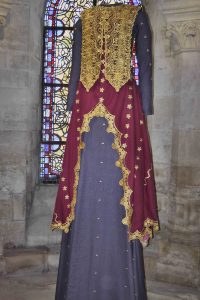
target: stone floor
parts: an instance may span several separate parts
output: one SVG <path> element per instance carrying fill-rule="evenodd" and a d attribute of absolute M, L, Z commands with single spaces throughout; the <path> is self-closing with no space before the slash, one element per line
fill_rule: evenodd
<path fill-rule="evenodd" d="M 50 300 L 54 300 L 55 289 L 56 275 L 56 271 L 43 272 L 35 270 L 21 270 L 13 274 L 7 275 L 0 277 L 0 300 Z M 163 283 L 148 282 L 148 288 L 149 292 L 148 300 L 199 300 L 200 298 L 197 292 L 191 289 L 176 286 Z"/>

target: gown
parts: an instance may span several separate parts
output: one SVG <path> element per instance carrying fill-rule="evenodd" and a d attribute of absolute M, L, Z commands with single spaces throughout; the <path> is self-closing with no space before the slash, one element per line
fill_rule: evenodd
<path fill-rule="evenodd" d="M 153 115 L 152 92 L 152 60 L 151 35 L 147 15 L 142 7 L 134 16 L 134 23 L 131 27 L 131 44 L 135 37 L 139 69 L 139 88 L 132 77 L 119 87 L 112 88 L 112 77 L 114 86 L 117 80 L 113 74 L 108 81 L 105 74 L 106 46 L 106 38 L 103 38 L 100 65 L 98 76 L 91 82 L 94 73 L 90 73 L 95 67 L 94 59 L 90 70 L 86 67 L 88 73 L 84 76 L 84 53 L 86 53 L 85 62 L 88 62 L 88 51 L 84 52 L 83 45 L 84 38 L 83 24 L 86 31 L 87 27 L 84 23 L 84 16 L 75 25 L 72 59 L 72 67 L 70 77 L 68 99 L 68 109 L 72 111 L 62 169 L 54 211 L 51 228 L 63 230 L 61 244 L 55 296 L 55 300 L 147 300 L 143 254 L 143 247 L 152 236 L 154 231 L 159 229 L 152 155 L 146 119 L 146 115 Z M 126 198 L 130 197 L 128 179 L 131 174 L 125 164 L 125 156 L 130 158 L 129 163 L 134 171 L 133 176 L 135 184 L 135 198 L 140 199 L 135 201 L 133 211 Z M 97 8 L 100 18 L 110 10 L 115 13 L 117 6 L 102 6 L 102 8 Z M 131 162 L 131 158 L 139 161 L 136 169 Z M 121 16 L 128 5 L 121 5 Z M 69 208 L 69 214 L 65 213 L 65 207 Z M 134 213 L 134 219 L 130 217 L 130 212 Z M 126 140 L 122 141 L 122 136 L 126 136 Z M 64 201 L 67 201 L 66 206 L 62 206 Z M 150 167 L 145 170 L 145 164 Z M 70 203 L 70 194 L 72 199 Z"/>

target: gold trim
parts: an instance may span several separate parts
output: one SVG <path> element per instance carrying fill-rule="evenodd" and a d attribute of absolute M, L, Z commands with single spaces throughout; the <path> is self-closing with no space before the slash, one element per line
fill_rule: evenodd
<path fill-rule="evenodd" d="M 116 164 L 120 166 L 123 175 L 119 183 L 123 187 L 124 191 L 124 195 L 120 200 L 120 204 L 124 206 L 125 210 L 125 216 L 122 220 L 123 225 L 131 226 L 131 218 L 133 211 L 130 202 L 130 197 L 133 191 L 128 184 L 128 177 L 131 171 L 127 169 L 124 162 L 127 152 L 123 148 L 121 144 L 121 138 L 122 134 L 117 128 L 115 124 L 115 116 L 110 113 L 101 101 L 90 112 L 84 115 L 83 121 L 80 132 L 80 142 L 78 148 L 78 159 L 75 168 L 74 167 L 75 179 L 73 189 L 73 198 L 71 202 L 71 209 L 70 214 L 67 218 L 66 223 L 62 224 L 61 222 L 56 221 L 57 215 L 55 221 L 51 226 L 52 229 L 59 228 L 57 229 L 62 229 L 66 232 L 68 232 L 70 223 L 74 220 L 75 216 L 74 209 L 76 204 L 77 190 L 79 178 L 80 164 L 80 151 L 84 148 L 85 144 L 81 140 L 83 132 L 89 132 L 90 128 L 89 124 L 93 117 L 105 117 L 108 122 L 108 126 L 106 130 L 109 133 L 113 133 L 115 137 L 112 146 L 112 148 L 117 150 L 119 155 L 118 160 Z"/>
<path fill-rule="evenodd" d="M 142 240 L 143 237 L 147 234 L 149 234 L 149 237 L 152 238 L 153 238 L 153 232 L 155 231 L 159 231 L 159 225 L 158 221 L 155 221 L 151 219 L 147 218 L 144 223 L 144 226 L 142 231 L 137 230 L 134 232 L 133 233 L 129 232 L 129 241 L 132 240 L 137 239 Z"/>

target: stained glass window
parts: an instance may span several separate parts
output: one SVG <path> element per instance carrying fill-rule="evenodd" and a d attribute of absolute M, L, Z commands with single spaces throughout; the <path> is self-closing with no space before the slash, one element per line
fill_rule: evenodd
<path fill-rule="evenodd" d="M 105 1 L 99 0 L 67 0 L 48 0 L 46 4 L 44 19 L 43 50 L 43 65 L 42 92 L 43 96 L 42 103 L 42 124 L 41 141 L 40 164 L 40 177 L 42 182 L 47 183 L 57 183 L 61 170 L 65 145 L 71 113 L 67 111 L 67 99 L 69 77 L 71 65 L 71 56 L 73 27 L 75 23 L 84 9 L 92 6 L 101 4 L 102 2 L 110 4 L 114 3 L 117 1 L 109 0 Z M 135 79 L 138 80 L 138 75 L 137 60 L 134 54 L 132 63 L 135 67 Z M 142 1 L 129 0 L 119 1 L 127 4 L 140 5 Z"/>

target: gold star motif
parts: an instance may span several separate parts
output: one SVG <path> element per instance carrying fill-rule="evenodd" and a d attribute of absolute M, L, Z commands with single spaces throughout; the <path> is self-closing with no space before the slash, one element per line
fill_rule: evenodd
<path fill-rule="evenodd" d="M 123 148 L 126 148 L 127 146 L 126 142 L 125 144 L 124 142 L 122 145 Z"/>
<path fill-rule="evenodd" d="M 103 79 L 102 77 L 100 81 L 102 82 L 100 83 L 102 83 L 106 82 L 105 81 L 104 77 Z"/>
<path fill-rule="evenodd" d="M 134 178 L 136 178 L 136 175 L 134 175 Z"/>
<path fill-rule="evenodd" d="M 134 97 L 132 95 L 128 95 L 128 99 L 132 99 Z"/>
<path fill-rule="evenodd" d="M 79 99 L 76 99 L 76 103 L 78 104 L 79 103 Z"/>
<path fill-rule="evenodd" d="M 65 199 L 68 200 L 69 199 L 69 195 L 65 195 Z"/>
<path fill-rule="evenodd" d="M 100 88 L 100 92 L 103 93 L 104 92 L 104 88 Z"/>
<path fill-rule="evenodd" d="M 130 119 L 131 117 L 130 113 L 129 115 L 128 113 L 126 116 L 127 119 Z"/>
<path fill-rule="evenodd" d="M 69 204 L 67 206 L 69 209 L 71 205 Z"/>
<path fill-rule="evenodd" d="M 77 96 L 79 94 L 79 90 L 77 90 L 76 93 Z"/>
<path fill-rule="evenodd" d="M 81 110 L 77 109 L 77 113 L 78 112 Z"/>
<path fill-rule="evenodd" d="M 140 157 L 138 156 L 135 158 L 138 160 L 140 160 Z"/>
<path fill-rule="evenodd" d="M 140 124 L 143 124 L 143 120 L 140 120 Z"/>
<path fill-rule="evenodd" d="M 132 90 L 134 88 L 130 86 L 129 85 L 129 90 Z"/>
<path fill-rule="evenodd" d="M 127 107 L 128 109 L 132 109 L 133 106 L 130 104 L 128 104 Z"/>
<path fill-rule="evenodd" d="M 128 134 L 126 133 L 124 136 L 124 138 L 128 138 Z"/>
<path fill-rule="evenodd" d="M 104 100 L 103 96 L 102 98 L 101 96 L 99 99 L 99 102 L 103 102 Z"/>
<path fill-rule="evenodd" d="M 105 64 L 105 60 L 103 60 L 105 59 L 101 60 L 102 64 Z"/>
<path fill-rule="evenodd" d="M 65 177 L 61 177 L 61 181 L 64 182 L 66 178 Z"/>
<path fill-rule="evenodd" d="M 136 171 L 139 167 L 138 165 L 135 165 L 135 166 Z"/>
<path fill-rule="evenodd" d="M 130 126 L 131 125 L 127 124 L 124 126 L 128 129 Z"/>
<path fill-rule="evenodd" d="M 138 147 L 137 150 L 140 151 L 143 149 L 140 147 Z"/>
<path fill-rule="evenodd" d="M 143 140 L 141 137 L 140 139 L 141 143 Z"/>
<path fill-rule="evenodd" d="M 66 191 L 67 190 L 67 186 L 63 186 L 63 191 Z"/>
<path fill-rule="evenodd" d="M 80 118 L 78 118 L 77 121 L 80 121 Z"/>

